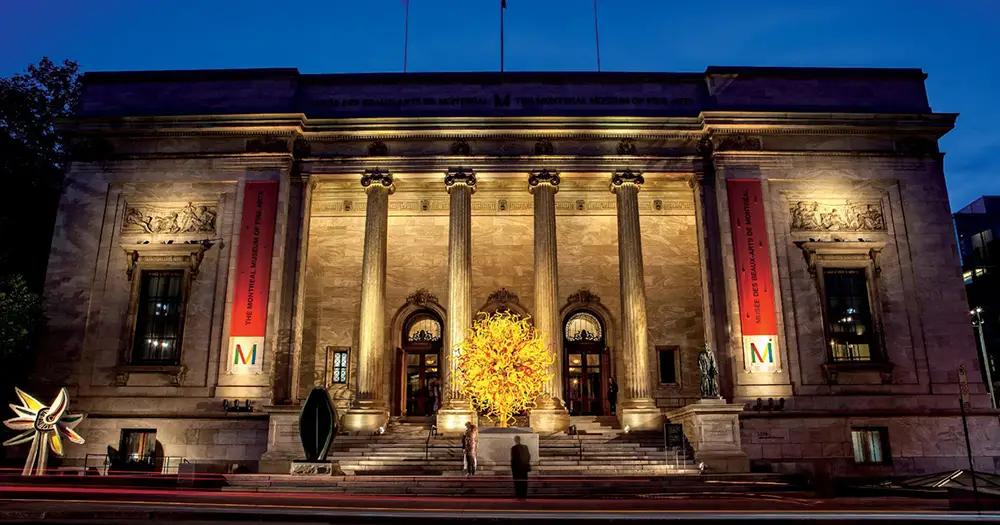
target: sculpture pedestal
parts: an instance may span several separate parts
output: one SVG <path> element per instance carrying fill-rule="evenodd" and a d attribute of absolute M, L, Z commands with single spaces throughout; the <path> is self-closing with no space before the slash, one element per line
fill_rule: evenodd
<path fill-rule="evenodd" d="M 743 406 L 730 404 L 723 399 L 702 399 L 695 403 L 665 414 L 671 423 L 683 425 L 684 433 L 693 448 L 696 461 L 705 463 L 706 471 L 736 473 L 749 472 L 749 459 L 742 449 L 739 425 L 739 413 L 743 411 Z"/>
<path fill-rule="evenodd" d="M 281 474 L 287 472 L 291 461 L 303 455 L 298 426 L 301 409 L 300 405 L 283 405 L 281 406 L 267 406 L 262 409 L 269 415 L 267 451 L 261 456 L 258 468 L 258 473 Z"/>
<path fill-rule="evenodd" d="M 340 472 L 339 466 L 338 462 L 322 461 L 313 462 L 297 460 L 291 462 L 290 474 L 297 476 L 333 476 Z"/>
<path fill-rule="evenodd" d="M 510 428 L 488 428 L 479 430 L 479 440 L 477 452 L 477 460 L 480 467 L 488 466 L 501 465 L 509 467 L 511 456 L 511 449 L 515 444 L 515 437 L 520 437 L 521 444 L 527 446 L 530 452 L 532 465 L 537 465 L 539 458 L 539 436 L 532 428 L 512 427 Z"/>

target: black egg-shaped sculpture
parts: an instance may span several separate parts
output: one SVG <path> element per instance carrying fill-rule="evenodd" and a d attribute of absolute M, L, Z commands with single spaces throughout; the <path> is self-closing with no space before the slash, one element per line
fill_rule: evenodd
<path fill-rule="evenodd" d="M 336 432 L 336 412 L 326 389 L 317 387 L 312 390 L 302 408 L 299 423 L 299 432 L 305 455 L 305 460 L 309 462 L 321 462 L 326 460 Z"/>

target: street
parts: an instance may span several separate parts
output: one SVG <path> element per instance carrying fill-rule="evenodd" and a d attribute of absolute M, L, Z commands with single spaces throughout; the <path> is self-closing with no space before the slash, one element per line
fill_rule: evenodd
<path fill-rule="evenodd" d="M 273 493 L 194 490 L 48 486 L 5 484 L 0 489 L 0 523 L 214 523 L 260 522 L 275 523 L 401 523 L 506 521 L 563 522 L 567 520 L 585 520 L 589 523 L 608 523 L 628 520 L 715 523 L 754 520 L 790 522 L 899 521 L 903 520 L 936 523 L 963 521 L 994 522 L 1000 518 L 996 512 L 973 513 L 949 511 L 947 500 L 902 498 L 846 498 L 824 499 L 794 494 L 717 493 L 709 495 L 682 493 L 634 499 L 531 499 L 520 501 L 507 498 L 489 498 L 335 495 L 320 493 Z"/>

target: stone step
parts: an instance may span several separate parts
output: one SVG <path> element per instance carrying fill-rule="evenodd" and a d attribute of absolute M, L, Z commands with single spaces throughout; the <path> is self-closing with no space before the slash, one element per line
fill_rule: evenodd
<path fill-rule="evenodd" d="M 698 476 L 690 469 L 677 469 L 669 472 L 622 478 L 609 471 L 613 478 L 589 477 L 582 481 L 578 472 L 568 471 L 566 476 L 553 475 L 554 471 L 546 471 L 544 476 L 534 471 L 529 485 L 531 495 L 536 496 L 575 498 L 584 497 L 593 498 L 652 495 L 674 495 L 716 493 L 793 493 L 808 496 L 800 486 L 781 476 L 769 475 L 747 475 L 732 477 Z M 323 477 L 309 478 L 285 476 L 261 479 L 252 477 L 237 478 L 227 477 L 229 484 L 223 491 L 295 492 L 382 495 L 413 495 L 507 497 L 512 496 L 513 485 L 509 476 L 492 476 L 481 470 L 482 475 L 470 476 L 420 476 L 388 477 L 376 475 L 351 477 Z"/>

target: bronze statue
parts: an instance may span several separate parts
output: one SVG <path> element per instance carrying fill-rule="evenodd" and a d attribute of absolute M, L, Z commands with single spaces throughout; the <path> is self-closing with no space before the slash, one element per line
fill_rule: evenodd
<path fill-rule="evenodd" d="M 702 398 L 707 398 L 716 399 L 721 397 L 719 392 L 717 363 L 715 357 L 708 344 L 705 344 L 699 354 L 698 359 L 698 363 L 701 374 L 701 383 L 700 388 Z"/>

